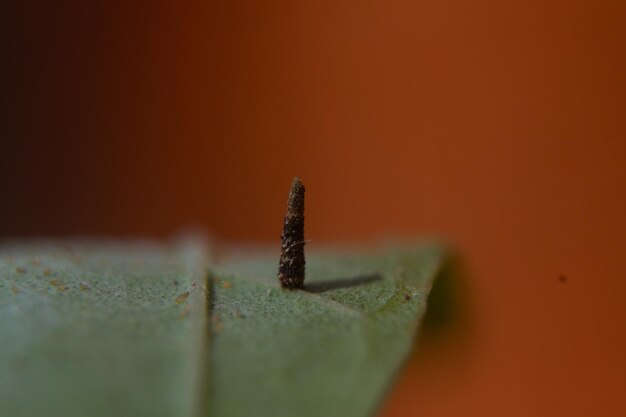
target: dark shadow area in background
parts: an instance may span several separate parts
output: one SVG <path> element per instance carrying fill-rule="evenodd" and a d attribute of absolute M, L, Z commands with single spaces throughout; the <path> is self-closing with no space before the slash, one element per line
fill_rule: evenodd
<path fill-rule="evenodd" d="M 432 288 L 428 297 L 428 303 L 426 311 L 419 334 L 420 344 L 428 343 L 458 328 L 465 328 L 467 323 L 467 294 L 465 286 L 462 279 L 460 261 L 456 255 L 450 255 L 444 264 L 439 274 L 434 281 Z"/>
<path fill-rule="evenodd" d="M 472 317 L 470 305 L 471 296 L 467 272 L 462 259 L 456 252 L 450 252 L 439 274 L 435 280 L 428 298 L 427 310 L 417 335 L 416 347 L 414 355 L 426 361 L 431 353 L 451 350 L 455 351 L 456 359 L 462 361 L 469 353 L 469 347 L 472 336 Z"/>
<path fill-rule="evenodd" d="M 319 293 L 332 290 L 353 287 L 378 281 L 382 279 L 381 275 L 377 273 L 368 275 L 364 275 L 353 277 L 336 279 L 327 281 L 308 284 L 304 285 L 306 290 L 312 293 Z"/>

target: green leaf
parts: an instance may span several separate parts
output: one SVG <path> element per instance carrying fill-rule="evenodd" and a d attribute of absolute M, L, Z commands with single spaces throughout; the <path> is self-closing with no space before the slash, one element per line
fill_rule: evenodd
<path fill-rule="evenodd" d="M 55 246 L 42 244 L 1 248 L 0 278 L 0 416 L 66 416 L 190 416 L 196 413 L 197 384 L 200 377 L 206 313 L 202 291 L 205 284 L 204 261 L 196 249 L 173 248 L 136 244 L 97 245 L 85 243 Z"/>
<path fill-rule="evenodd" d="M 213 385 L 210 400 L 210 415 L 218 417 L 235 416 L 367 416 L 374 412 L 390 385 L 395 374 L 411 350 L 418 323 L 426 308 L 426 300 L 434 279 L 442 267 L 443 252 L 435 246 L 407 249 L 391 249 L 382 254 L 322 254 L 308 257 L 305 285 L 309 291 L 286 291 L 279 288 L 276 279 L 276 256 L 265 256 L 243 262 L 239 256 L 227 263 L 214 275 L 213 283 L 211 356 Z"/>
<path fill-rule="evenodd" d="M 365 416 L 373 414 L 410 351 L 432 282 L 442 267 L 444 253 L 438 246 L 428 246 L 355 254 L 336 252 L 308 256 L 306 290 L 282 291 L 276 279 L 277 253 L 258 256 L 238 255 L 214 268 L 205 261 L 206 252 L 198 247 L 169 247 L 139 243 L 80 243 L 69 245 L 34 244 L 7 246 L 0 249 L 0 414 L 10 416 L 255 416 Z"/>

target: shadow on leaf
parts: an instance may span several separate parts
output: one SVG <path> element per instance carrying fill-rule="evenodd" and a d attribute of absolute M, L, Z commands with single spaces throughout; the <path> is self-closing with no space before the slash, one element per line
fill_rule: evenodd
<path fill-rule="evenodd" d="M 332 290 L 354 287 L 357 286 L 372 283 L 380 280 L 384 277 L 377 273 L 364 275 L 353 277 L 337 279 L 321 282 L 306 284 L 305 289 L 312 293 L 320 293 Z"/>

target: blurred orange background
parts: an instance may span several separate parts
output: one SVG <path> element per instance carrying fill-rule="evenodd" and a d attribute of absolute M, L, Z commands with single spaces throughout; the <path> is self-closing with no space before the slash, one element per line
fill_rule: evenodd
<path fill-rule="evenodd" d="M 446 237 L 464 256 L 471 310 L 471 339 L 438 345 L 427 360 L 412 360 L 382 411 L 383 416 L 626 416 L 626 264 L 624 260 L 626 224 L 626 3 L 622 1 L 390 1 L 380 2 L 106 2 L 13 2 L 0 13 L 5 49 L 2 67 L 2 127 L 0 237 L 82 234 L 165 237 L 191 225 L 211 233 L 218 239 L 278 242 L 287 191 L 293 176 L 300 176 L 307 187 L 307 234 L 310 250 L 336 240 L 368 241 L 395 236 L 436 235 Z"/>

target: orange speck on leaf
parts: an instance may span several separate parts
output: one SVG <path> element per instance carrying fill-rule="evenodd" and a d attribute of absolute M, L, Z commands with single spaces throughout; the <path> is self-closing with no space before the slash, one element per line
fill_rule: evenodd
<path fill-rule="evenodd" d="M 219 332 L 223 329 L 223 325 L 218 315 L 214 315 L 211 319 L 212 320 L 213 328 L 215 332 Z"/>
<path fill-rule="evenodd" d="M 178 296 L 175 300 L 176 303 L 179 304 L 183 303 L 189 297 L 190 293 L 191 292 L 187 291 Z"/>

